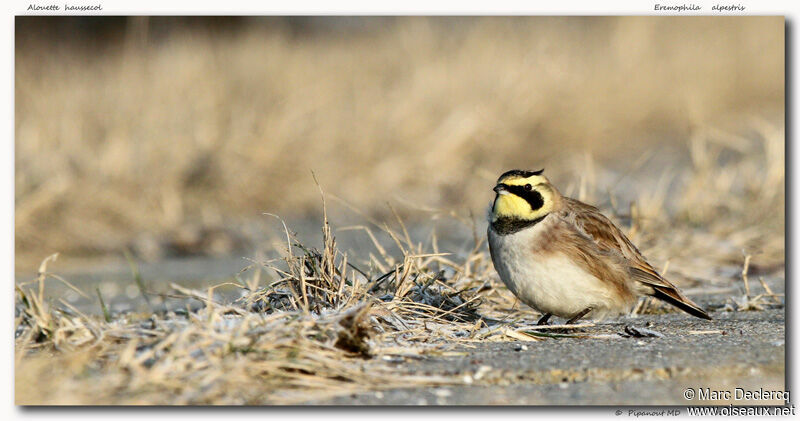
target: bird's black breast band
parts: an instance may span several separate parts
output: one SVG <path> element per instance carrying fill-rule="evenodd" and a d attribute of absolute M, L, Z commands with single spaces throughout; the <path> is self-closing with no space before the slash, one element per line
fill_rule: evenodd
<path fill-rule="evenodd" d="M 543 220 L 547 215 L 541 217 L 533 220 L 525 220 L 517 218 L 501 217 L 491 223 L 493 229 L 500 235 L 506 235 L 515 233 L 523 229 L 534 226 Z"/>

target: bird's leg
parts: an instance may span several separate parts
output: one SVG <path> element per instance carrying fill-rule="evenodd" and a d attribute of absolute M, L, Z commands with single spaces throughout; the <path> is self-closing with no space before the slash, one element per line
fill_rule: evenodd
<path fill-rule="evenodd" d="M 549 313 L 546 313 L 538 320 L 537 325 L 541 326 L 542 325 L 547 325 L 549 318 L 553 315 Z"/>
<path fill-rule="evenodd" d="M 592 309 L 591 307 L 587 307 L 587 308 L 583 310 L 567 321 L 566 324 L 573 324 L 590 312 Z"/>

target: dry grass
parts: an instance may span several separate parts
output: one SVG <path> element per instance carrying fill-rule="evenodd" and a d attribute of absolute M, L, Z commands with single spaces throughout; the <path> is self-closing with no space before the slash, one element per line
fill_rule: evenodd
<path fill-rule="evenodd" d="M 371 215 L 386 216 L 385 200 L 412 203 L 414 207 L 454 209 L 461 214 L 482 215 L 495 176 L 511 167 L 546 167 L 556 184 L 573 193 L 597 191 L 596 200 L 606 200 L 606 188 L 615 188 L 606 168 L 628 173 L 645 153 L 691 155 L 703 183 L 690 186 L 679 178 L 692 174 L 664 162 L 640 163 L 691 189 L 685 200 L 699 200 L 701 209 L 685 215 L 698 223 L 716 219 L 715 207 L 747 206 L 751 203 L 715 202 L 703 192 L 725 188 L 735 180 L 717 176 L 719 151 L 741 155 L 768 144 L 771 163 L 782 159 L 781 127 L 784 96 L 784 25 L 781 17 L 737 17 L 521 18 L 405 18 L 383 22 L 368 30 L 296 34 L 282 25 L 248 26 L 223 34 L 181 28 L 148 37 L 133 25 L 125 39 L 95 48 L 42 38 L 18 36 L 15 79 L 15 225 L 17 268 L 32 271 L 43 257 L 57 251 L 70 256 L 116 253 L 145 234 L 179 238 L 184 226 L 218 227 L 255 217 L 265 210 L 290 217 L 318 214 L 308 174 L 312 169 L 331 192 Z M 766 143 L 707 143 L 708 128 L 723 127 L 737 133 L 750 130 L 753 116 L 756 131 L 770 138 Z M 782 166 L 738 168 L 725 157 L 727 172 L 756 171 L 742 188 L 746 193 L 761 180 L 773 184 L 782 181 Z M 636 198 L 651 193 L 635 189 L 629 196 Z M 771 126 L 764 128 L 757 118 L 766 118 Z M 420 217 L 400 208 L 406 218 Z"/>
<path fill-rule="evenodd" d="M 326 219 L 323 228 L 323 249 L 318 251 L 299 244 L 286 230 L 288 243 L 281 262 L 262 262 L 239 287 L 246 292 L 242 298 L 230 304 L 216 302 L 212 287 L 205 293 L 173 285 L 176 294 L 202 302 L 202 309 L 193 313 L 129 314 L 113 319 L 83 314 L 62 299 L 55 303 L 45 298 L 45 282 L 59 278 L 46 270 L 54 256 L 43 261 L 38 278 L 16 288 L 16 404 L 291 404 L 343 394 L 417 385 L 466 384 L 464 376 L 397 375 L 389 366 L 368 363 L 368 359 L 406 356 L 441 355 L 450 345 L 475 341 L 520 339 L 537 340 L 504 323 L 490 329 L 486 323 L 497 324 L 495 317 L 521 316 L 512 310 L 514 299 L 508 292 L 495 289 L 490 276 L 491 265 L 478 244 L 463 262 L 456 263 L 441 253 L 424 253 L 402 233 L 387 231 L 407 253 L 400 262 L 382 253 L 382 246 L 375 244 L 381 257 L 373 263 L 387 272 L 368 275 L 348 262 L 347 256 L 337 249 Z M 262 287 L 262 270 L 277 276 Z"/>

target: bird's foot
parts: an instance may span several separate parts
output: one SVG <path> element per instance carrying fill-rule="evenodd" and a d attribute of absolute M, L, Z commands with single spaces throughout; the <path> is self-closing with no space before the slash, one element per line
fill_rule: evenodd
<path fill-rule="evenodd" d="M 569 325 L 574 324 L 583 317 L 591 311 L 592 309 L 591 307 L 587 307 L 587 308 L 583 310 L 574 316 L 565 323 Z"/>
<path fill-rule="evenodd" d="M 552 315 L 553 314 L 547 313 L 546 313 L 538 320 L 537 325 L 540 326 L 547 325 L 548 323 L 548 321 Z"/>

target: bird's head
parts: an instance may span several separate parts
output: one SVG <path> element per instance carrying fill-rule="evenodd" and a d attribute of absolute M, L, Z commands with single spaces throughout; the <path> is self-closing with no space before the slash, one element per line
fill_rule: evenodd
<path fill-rule="evenodd" d="M 506 172 L 500 176 L 494 189 L 496 196 L 492 207 L 491 216 L 492 222 L 502 219 L 513 219 L 523 221 L 532 221 L 544 217 L 553 210 L 557 204 L 560 197 L 558 192 L 543 174 L 544 169 L 537 171 L 512 170 Z"/>

